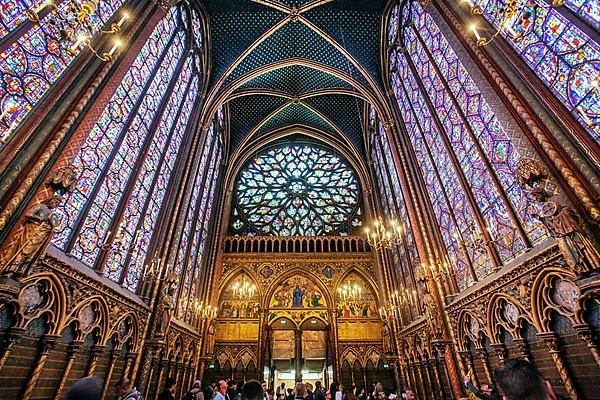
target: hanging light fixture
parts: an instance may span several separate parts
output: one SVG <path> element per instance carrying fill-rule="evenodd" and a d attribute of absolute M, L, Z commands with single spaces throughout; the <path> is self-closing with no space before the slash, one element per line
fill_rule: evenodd
<path fill-rule="evenodd" d="M 362 287 L 357 283 L 348 282 L 338 287 L 338 293 L 342 301 L 346 301 L 355 302 L 361 300 L 362 296 Z"/>
<path fill-rule="evenodd" d="M 57 3 L 53 0 L 47 0 L 34 10 L 28 10 L 24 13 L 28 19 L 35 23 L 39 23 L 40 19 L 40 15 L 46 8 L 53 12 L 48 17 L 48 24 L 55 27 L 59 33 L 61 42 L 67 47 L 66 52 L 71 56 L 75 55 L 77 50 L 82 46 L 89 48 L 93 52 L 95 56 L 103 61 L 111 61 L 116 50 L 123 44 L 119 38 L 115 40 L 111 49 L 107 52 L 100 53 L 91 43 L 93 38 L 97 33 L 104 34 L 118 34 L 121 30 L 123 24 L 129 17 L 127 13 L 122 13 L 119 21 L 110 25 L 108 30 L 102 30 L 95 32 L 92 22 L 100 3 L 103 0 L 83 1 L 71 0 L 66 7 L 59 9 Z"/>
<path fill-rule="evenodd" d="M 505 4 L 499 6 L 491 13 L 494 21 L 498 21 L 496 29 L 491 35 L 487 36 L 480 34 L 477 24 L 473 23 L 469 26 L 469 30 L 474 34 L 476 40 L 477 46 L 484 46 L 490 43 L 501 34 L 505 34 L 511 38 L 516 42 L 520 42 L 523 38 L 523 34 L 534 7 L 542 7 L 530 0 L 507 0 Z M 479 0 L 463 0 L 470 8 L 471 14 L 476 15 L 483 15 L 484 11 L 478 3 Z M 552 0 L 552 7 L 559 7 L 564 4 L 564 0 Z"/>
<path fill-rule="evenodd" d="M 391 248 L 401 243 L 403 229 L 402 225 L 393 220 L 386 224 L 382 217 L 377 217 L 371 228 L 367 227 L 364 229 L 369 245 L 376 250 L 387 249 Z"/>
<path fill-rule="evenodd" d="M 242 300 L 248 300 L 253 297 L 257 287 L 253 284 L 248 282 L 245 276 L 243 276 L 241 281 L 237 281 L 233 283 L 232 288 L 232 293 L 233 297 Z"/>

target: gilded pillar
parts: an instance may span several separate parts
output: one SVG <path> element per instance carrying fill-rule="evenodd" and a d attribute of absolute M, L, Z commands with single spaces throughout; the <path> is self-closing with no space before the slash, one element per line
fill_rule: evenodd
<path fill-rule="evenodd" d="M 13 347 L 17 342 L 18 338 L 25 332 L 24 328 L 11 327 L 6 333 L 3 338 L 2 355 L 0 358 L 0 372 L 10 356 Z"/>
<path fill-rule="evenodd" d="M 93 346 L 91 350 L 90 351 L 90 359 L 86 376 L 90 376 L 94 374 L 95 370 L 96 369 L 98 360 L 105 348 L 105 346 Z"/>
<path fill-rule="evenodd" d="M 302 331 L 298 329 L 294 330 L 295 346 L 295 357 L 294 361 L 295 375 L 295 382 L 302 382 Z"/>
<path fill-rule="evenodd" d="M 422 361 L 422 365 L 424 370 L 425 370 L 425 373 L 429 387 L 431 388 L 432 396 L 435 400 L 436 396 L 436 387 L 434 382 L 432 378 L 429 366 L 429 362 L 425 357 Z"/>
<path fill-rule="evenodd" d="M 156 387 L 160 389 L 156 391 L 154 398 L 157 399 L 160 392 L 161 384 L 162 384 L 165 371 L 167 365 L 167 361 L 163 360 L 161 360 L 158 365 L 158 375 Z"/>
<path fill-rule="evenodd" d="M 574 325 L 573 327 L 577 332 L 580 337 L 586 344 L 588 348 L 595 360 L 599 367 L 600 365 L 600 351 L 597 342 L 596 342 L 594 333 L 589 325 L 585 324 L 580 325 Z"/>
<path fill-rule="evenodd" d="M 112 350 L 109 355 L 109 362 L 108 369 L 105 379 L 104 377 L 104 382 L 101 396 L 100 400 L 104 400 L 108 391 L 114 370 L 119 354 L 116 350 Z"/>
<path fill-rule="evenodd" d="M 73 341 L 69 347 L 67 351 L 67 361 L 61 380 L 57 389 L 54 396 L 54 400 L 61 400 L 65 385 L 71 370 L 78 351 L 81 346 L 82 341 Z"/>
<path fill-rule="evenodd" d="M 484 373 L 488 382 L 493 383 L 494 381 L 491 372 L 490 368 L 488 355 L 486 349 L 482 347 L 483 348 L 477 348 L 476 351 L 480 358 L 484 371 Z"/>
<path fill-rule="evenodd" d="M 444 388 L 443 379 L 441 374 L 437 357 L 434 356 L 434 357 L 429 360 L 433 370 L 438 390 L 442 400 L 446 400 L 446 396 Z"/>
<path fill-rule="evenodd" d="M 527 361 L 531 362 L 531 356 L 529 350 L 529 346 L 526 339 L 524 338 L 514 338 L 513 341 L 520 351 L 520 358 L 521 358 Z"/>
<path fill-rule="evenodd" d="M 48 357 L 49 353 L 55 346 L 60 336 L 54 335 L 44 335 L 40 340 L 39 347 L 40 345 L 38 356 L 36 361 L 34 364 L 35 366 L 26 384 L 26 386 L 20 398 L 22 400 L 29 400 L 37 382 L 41 374 Z"/>
<path fill-rule="evenodd" d="M 503 365 L 506 360 L 507 356 L 506 348 L 504 344 L 505 343 L 493 343 L 490 345 L 496 355 L 499 359 L 500 365 Z"/>
<path fill-rule="evenodd" d="M 136 357 L 136 353 L 130 353 L 132 352 L 126 354 L 125 363 L 124 369 L 122 374 L 122 378 L 130 377 L 129 376 L 129 374 L 131 370 L 131 368 Z"/>
<path fill-rule="evenodd" d="M 567 369 L 565 361 L 561 355 L 559 339 L 554 332 L 542 332 L 537 335 L 542 339 L 554 361 L 562 381 L 571 399 L 580 399 L 571 376 Z"/>
<path fill-rule="evenodd" d="M 444 392 L 444 385 L 442 385 L 442 378 L 440 374 L 440 370 L 437 361 L 435 357 L 431 357 L 428 361 L 429 362 L 429 366 L 433 372 L 433 376 L 435 380 L 435 385 L 436 389 L 433 394 L 434 399 L 440 398 L 445 399 Z"/>
<path fill-rule="evenodd" d="M 469 375 L 471 376 L 473 384 L 478 387 L 479 387 L 479 381 L 477 375 L 476 375 L 474 366 L 473 361 L 471 355 L 469 351 L 458 351 L 459 355 L 461 359 L 466 366 Z"/>

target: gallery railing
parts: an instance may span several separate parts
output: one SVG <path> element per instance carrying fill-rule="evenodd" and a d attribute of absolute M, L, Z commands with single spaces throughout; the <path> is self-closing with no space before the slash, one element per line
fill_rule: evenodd
<path fill-rule="evenodd" d="M 224 241 L 224 253 L 303 253 L 354 252 L 371 252 L 371 248 L 366 239 L 358 236 L 343 236 L 309 237 L 300 236 L 290 237 L 260 236 L 227 236 Z"/>

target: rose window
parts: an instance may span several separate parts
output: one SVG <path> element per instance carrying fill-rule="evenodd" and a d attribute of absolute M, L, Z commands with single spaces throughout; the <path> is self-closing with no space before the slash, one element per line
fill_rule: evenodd
<path fill-rule="evenodd" d="M 242 169 L 237 178 L 231 228 L 231 234 L 292 236 L 347 235 L 363 224 L 359 198 L 359 186 L 354 172 L 347 163 L 332 151 L 312 144 L 293 143 L 272 147 L 258 154 Z"/>

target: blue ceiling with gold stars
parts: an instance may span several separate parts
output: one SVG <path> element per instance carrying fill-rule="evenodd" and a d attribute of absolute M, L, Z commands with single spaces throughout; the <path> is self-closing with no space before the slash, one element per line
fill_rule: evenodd
<path fill-rule="evenodd" d="M 380 0 L 206 0 L 201 2 L 208 18 L 212 64 L 207 97 L 209 102 L 228 103 L 230 133 L 229 142 L 231 151 L 273 133 L 301 127 L 335 136 L 364 155 L 363 133 L 365 102 L 369 96 L 374 97 L 382 94 L 383 88 L 379 64 L 381 20 L 387 1 Z"/>

